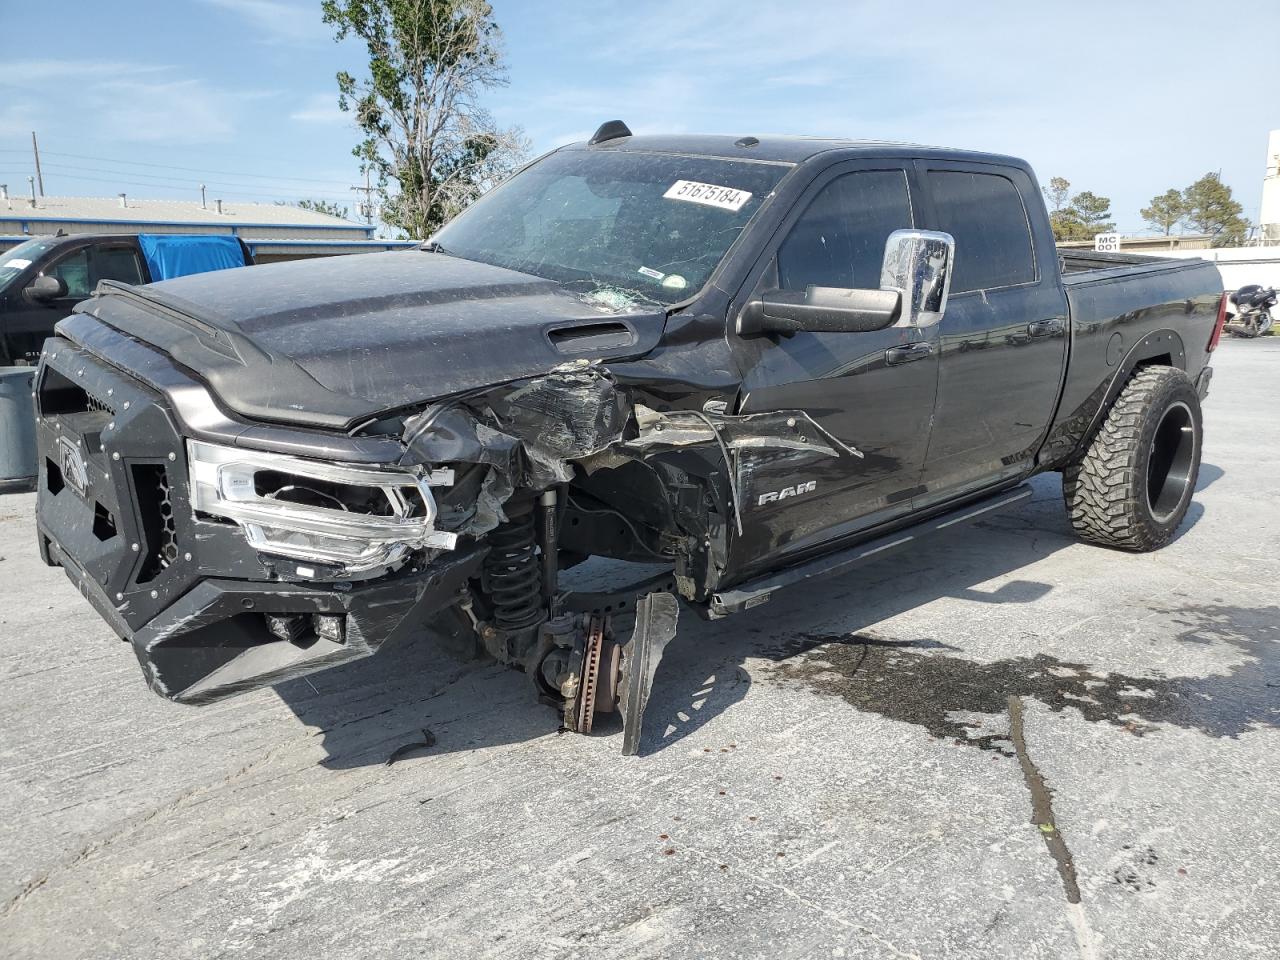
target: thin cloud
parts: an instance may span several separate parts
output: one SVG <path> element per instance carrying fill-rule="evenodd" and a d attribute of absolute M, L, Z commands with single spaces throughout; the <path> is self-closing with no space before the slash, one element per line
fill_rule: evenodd
<path fill-rule="evenodd" d="M 235 108 L 240 97 L 197 80 L 183 80 L 161 83 L 118 80 L 101 85 L 90 96 L 100 136 L 133 142 L 193 144 L 230 140 L 235 131 Z"/>
<path fill-rule="evenodd" d="M 338 107 L 335 94 L 312 94 L 304 100 L 301 106 L 288 115 L 291 120 L 302 123 L 328 125 L 346 125 L 352 123 L 352 116 Z"/>
<path fill-rule="evenodd" d="M 200 79 L 181 76 L 174 66 L 122 61 L 100 61 L 51 58 L 16 62 L 7 69 L 0 85 L 11 91 L 0 110 L 0 135 L 13 135 L 50 127 L 49 118 L 77 117 L 76 130 L 81 139 L 125 143 L 190 145 L 222 142 L 232 139 L 253 102 L 275 98 L 279 93 L 258 88 L 242 90 L 224 87 Z"/>
<path fill-rule="evenodd" d="M 134 77 L 161 74 L 174 68 L 168 65 L 150 64 L 116 60 L 62 59 L 49 58 L 6 62 L 4 71 L 0 73 L 0 87 L 36 90 L 49 83 L 58 83 L 73 79 L 113 77 Z"/>
<path fill-rule="evenodd" d="M 321 20 L 318 3 L 295 4 L 278 0 L 202 0 L 206 4 L 219 8 L 242 18 L 257 32 L 253 39 L 275 42 L 310 44 L 329 38 L 328 29 Z"/>

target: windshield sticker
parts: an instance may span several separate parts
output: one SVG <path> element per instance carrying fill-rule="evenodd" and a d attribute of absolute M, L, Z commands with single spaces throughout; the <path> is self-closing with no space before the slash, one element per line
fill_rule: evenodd
<path fill-rule="evenodd" d="M 676 274 L 667 275 L 662 282 L 662 287 L 673 290 L 683 290 L 687 285 L 687 281 L 683 276 Z"/>
<path fill-rule="evenodd" d="M 3 264 L 4 268 L 24 269 L 31 265 L 31 261 L 27 259 L 15 258 L 8 261 Z"/>
<path fill-rule="evenodd" d="M 664 198 L 696 203 L 736 212 L 751 198 L 752 193 L 727 187 L 693 181 L 678 180 L 663 194 Z"/>
<path fill-rule="evenodd" d="M 665 275 L 661 272 L 644 266 L 641 266 L 638 270 L 639 273 L 645 276 L 658 281 L 662 281 Z"/>

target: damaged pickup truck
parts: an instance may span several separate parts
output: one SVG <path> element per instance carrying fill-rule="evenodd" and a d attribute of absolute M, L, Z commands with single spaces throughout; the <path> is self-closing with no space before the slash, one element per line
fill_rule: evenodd
<path fill-rule="evenodd" d="M 676 627 L 677 599 L 712 619 L 766 603 L 777 590 L 857 566 L 1027 499 L 1030 475 L 1061 470 L 1070 522 L 1084 541 L 1141 552 L 1168 543 L 1190 505 L 1201 455 L 1201 408 L 1225 306 L 1218 271 L 1207 262 L 1057 252 L 1033 171 L 1016 158 L 886 143 L 788 138 L 638 137 L 613 120 L 588 143 L 561 148 L 525 168 L 412 251 L 270 265 L 136 286 L 103 281 L 45 344 L 38 374 L 38 545 L 47 563 L 61 565 L 117 635 L 130 641 L 152 690 L 177 702 L 203 703 L 371 654 L 429 626 L 441 640 L 521 669 L 570 730 L 589 732 L 597 713 L 622 712 L 624 752 L 635 752 L 654 670 Z M 663 565 L 658 574 L 608 596 L 564 590 L 560 572 L 592 556 Z"/>

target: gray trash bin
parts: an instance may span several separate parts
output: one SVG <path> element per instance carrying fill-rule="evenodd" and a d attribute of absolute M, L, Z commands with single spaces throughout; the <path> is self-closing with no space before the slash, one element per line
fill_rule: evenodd
<path fill-rule="evenodd" d="M 36 367 L 0 367 L 0 493 L 27 491 L 35 489 L 37 471 L 36 464 L 34 409 L 32 393 Z"/>

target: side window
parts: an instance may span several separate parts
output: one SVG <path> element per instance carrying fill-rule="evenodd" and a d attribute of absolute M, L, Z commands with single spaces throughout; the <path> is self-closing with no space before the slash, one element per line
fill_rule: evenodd
<path fill-rule="evenodd" d="M 90 283 L 87 248 L 81 248 L 64 257 L 53 265 L 43 271 L 43 274 L 60 278 L 67 286 L 67 299 L 87 299 L 91 294 L 92 287 Z"/>
<path fill-rule="evenodd" d="M 1029 282 L 1035 280 L 1035 266 L 1030 228 L 1025 207 L 1014 183 L 1006 177 L 995 174 L 932 170 L 927 175 L 938 220 L 938 229 L 951 234 L 955 240 L 955 260 L 951 283 L 952 294 Z"/>
<path fill-rule="evenodd" d="M 913 218 L 905 170 L 856 171 L 833 180 L 815 197 L 779 248 L 777 262 L 780 287 L 789 290 L 803 290 L 810 285 L 849 288 L 879 288 L 886 239 L 894 230 L 912 228 Z"/>
<path fill-rule="evenodd" d="M 92 268 L 91 277 L 94 288 L 98 281 L 106 279 L 120 281 L 131 284 L 139 284 L 144 282 L 137 252 L 126 245 L 112 247 L 97 247 L 93 249 L 91 260 Z"/>

